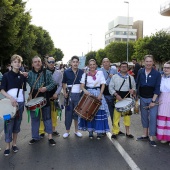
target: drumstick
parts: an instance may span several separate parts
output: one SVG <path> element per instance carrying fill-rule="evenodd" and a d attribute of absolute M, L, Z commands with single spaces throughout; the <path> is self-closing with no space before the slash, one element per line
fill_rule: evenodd
<path fill-rule="evenodd" d="M 142 108 L 147 109 L 150 108 L 148 107 L 150 106 L 146 106 Z M 156 103 L 154 104 L 157 105 L 162 104 L 158 102 Z"/>
<path fill-rule="evenodd" d="M 124 99 L 128 96 L 130 92 L 128 92 L 128 94 L 122 99 Z"/>
<path fill-rule="evenodd" d="M 34 98 L 36 98 L 38 96 L 39 92 L 39 89 L 38 91 Z M 45 83 L 43 83 L 40 88 L 42 88 L 44 84 Z"/>

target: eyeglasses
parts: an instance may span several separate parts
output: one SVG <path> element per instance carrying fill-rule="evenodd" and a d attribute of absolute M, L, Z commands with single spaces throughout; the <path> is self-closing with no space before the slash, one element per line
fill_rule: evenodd
<path fill-rule="evenodd" d="M 163 67 L 163 69 L 170 69 L 170 67 Z"/>
<path fill-rule="evenodd" d="M 50 64 L 54 64 L 56 62 L 54 61 L 46 61 Z"/>

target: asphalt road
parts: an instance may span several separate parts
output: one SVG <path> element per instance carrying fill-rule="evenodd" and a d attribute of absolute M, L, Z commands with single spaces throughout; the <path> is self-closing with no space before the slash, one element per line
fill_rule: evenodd
<path fill-rule="evenodd" d="M 117 140 L 110 139 L 110 134 L 108 134 L 100 140 L 95 139 L 89 140 L 87 132 L 82 132 L 84 137 L 79 138 L 74 135 L 74 128 L 72 125 L 71 134 L 68 139 L 63 139 L 62 135 L 65 131 L 64 120 L 64 113 L 63 113 L 61 122 L 59 119 L 57 130 L 61 133 L 61 137 L 54 137 L 57 143 L 54 147 L 49 146 L 48 142 L 47 135 L 37 143 L 33 145 L 29 145 L 28 143 L 31 138 L 31 130 L 30 123 L 27 122 L 27 116 L 25 111 L 21 127 L 21 131 L 18 137 L 18 145 L 19 149 L 20 149 L 18 153 L 11 153 L 8 157 L 4 157 L 3 152 L 5 147 L 4 138 L 4 134 L 0 139 L 0 146 L 2 150 L 0 152 L 0 170 L 54 170 L 52 169 L 61 170 L 96 170 L 94 169 L 103 170 L 128 170 L 132 169 L 137 170 L 169 170 L 170 164 L 169 157 L 170 159 L 170 146 L 167 144 L 162 144 L 157 141 L 158 147 L 151 147 L 147 141 L 137 141 L 134 139 L 129 139 L 124 136 L 119 136 Z M 142 128 L 140 120 L 140 115 L 132 115 L 131 117 L 132 121 L 131 126 L 131 133 L 136 137 L 142 135 Z M 122 119 L 120 124 L 122 132 L 124 130 Z"/>

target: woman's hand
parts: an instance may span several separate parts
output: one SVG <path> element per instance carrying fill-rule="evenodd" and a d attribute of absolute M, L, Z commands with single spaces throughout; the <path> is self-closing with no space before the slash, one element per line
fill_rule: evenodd
<path fill-rule="evenodd" d="M 99 99 L 97 100 L 102 100 L 102 95 L 101 92 L 97 98 Z"/>
<path fill-rule="evenodd" d="M 90 92 L 85 89 L 83 90 L 84 94 L 89 95 L 90 95 Z"/>

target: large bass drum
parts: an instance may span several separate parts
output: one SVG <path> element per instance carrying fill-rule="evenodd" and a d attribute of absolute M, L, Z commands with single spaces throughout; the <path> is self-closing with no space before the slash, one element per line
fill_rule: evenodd
<path fill-rule="evenodd" d="M 98 110 L 101 104 L 102 104 L 100 100 L 97 99 L 97 97 L 90 95 L 83 94 L 83 95 L 78 104 L 75 108 L 74 111 L 82 118 L 88 121 L 92 121 Z"/>

